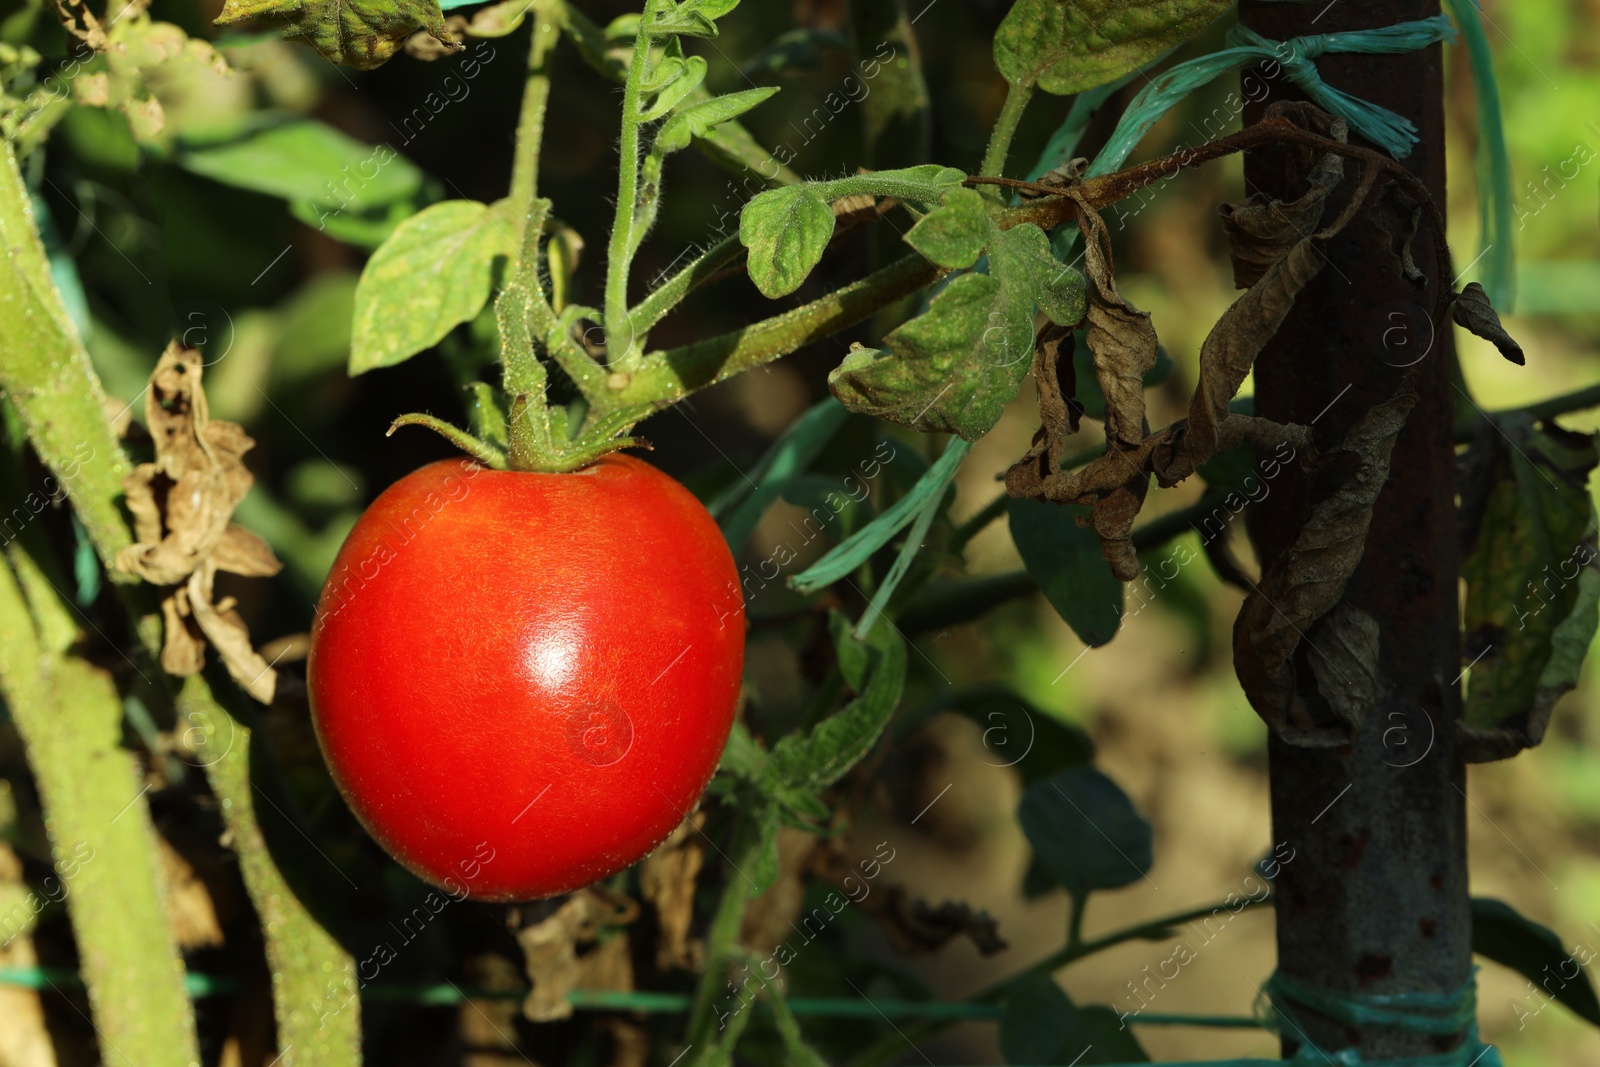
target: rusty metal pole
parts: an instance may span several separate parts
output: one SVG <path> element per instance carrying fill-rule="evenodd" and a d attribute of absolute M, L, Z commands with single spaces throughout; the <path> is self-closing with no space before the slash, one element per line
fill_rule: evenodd
<path fill-rule="evenodd" d="M 1468 980 L 1471 964 L 1463 770 L 1452 727 L 1459 714 L 1458 556 L 1454 480 L 1454 356 L 1449 325 L 1427 319 L 1446 265 L 1431 264 L 1426 294 L 1407 289 L 1374 228 L 1359 218 L 1326 247 L 1329 262 L 1306 290 L 1256 367 L 1257 413 L 1282 422 L 1314 423 L 1319 447 L 1334 445 L 1367 409 L 1393 395 L 1405 364 L 1422 360 L 1417 403 L 1398 441 L 1360 565 L 1344 596 L 1380 622 L 1380 694 L 1354 744 L 1340 750 L 1311 750 L 1270 742 L 1270 789 L 1275 839 L 1296 849 L 1278 876 L 1276 921 L 1280 972 L 1304 984 L 1367 994 L 1456 991 Z M 1405 162 L 1444 207 L 1445 185 L 1441 47 L 1395 56 L 1329 55 L 1317 60 L 1324 82 L 1411 118 L 1422 138 Z M 1289 3 L 1240 0 L 1241 21 L 1270 39 L 1379 27 L 1439 14 L 1438 0 L 1341 0 Z M 1459 1043 L 1460 1035 L 1431 1036 L 1350 1026 L 1300 1008 L 1305 1034 L 1284 1033 L 1286 1055 L 1308 1037 L 1326 1050 L 1356 1047 L 1364 1057 L 1381 1059 L 1446 1051 Z M 1334 488 L 1287 471 L 1253 515 L 1250 531 L 1262 560 L 1269 561 L 1296 537 L 1309 505 Z M 1248 192 L 1289 193 L 1283 152 L 1262 151 L 1244 161 Z M 1257 70 L 1241 95 L 1263 97 L 1245 108 L 1249 122 L 1272 100 L 1299 97 L 1286 78 L 1267 79 Z"/>

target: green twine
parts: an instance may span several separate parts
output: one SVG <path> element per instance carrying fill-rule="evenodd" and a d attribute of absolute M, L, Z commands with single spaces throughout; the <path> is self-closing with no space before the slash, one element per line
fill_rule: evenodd
<path fill-rule="evenodd" d="M 1332 53 L 1397 54 L 1421 49 L 1439 41 L 1453 40 L 1456 32 L 1448 16 L 1440 15 L 1433 18 L 1364 30 L 1305 36 L 1276 43 L 1239 24 L 1228 31 L 1229 48 L 1182 63 L 1152 78 L 1132 101 L 1107 144 L 1089 168 L 1089 176 L 1103 175 L 1118 168 L 1151 127 L 1171 108 L 1195 90 L 1228 71 L 1252 62 L 1277 61 L 1285 75 L 1322 109 L 1345 119 L 1351 128 L 1395 157 L 1405 157 L 1417 140 L 1416 128 L 1409 120 L 1388 109 L 1357 98 L 1323 83 L 1313 61 L 1322 55 Z"/>
<path fill-rule="evenodd" d="M 1516 292 L 1513 247 L 1511 173 L 1500 100 L 1490 47 L 1482 25 L 1476 0 L 1447 0 L 1460 29 L 1470 62 L 1481 136 L 1477 186 L 1481 220 L 1480 251 L 1484 287 L 1494 305 L 1503 315 L 1512 309 Z"/>
<path fill-rule="evenodd" d="M 1276 972 L 1263 987 L 1263 1021 L 1269 1028 L 1298 1037 L 1304 1042 L 1289 1063 L 1305 1067 L 1316 1064 L 1356 1067 L 1367 1063 L 1355 1049 L 1326 1052 L 1305 1038 L 1305 1031 L 1295 1018 L 1293 1007 L 1305 1008 L 1349 1026 L 1384 1029 L 1413 1034 L 1452 1035 L 1466 1030 L 1465 1040 L 1455 1049 L 1444 1053 L 1383 1060 L 1385 1067 L 1503 1067 L 1498 1051 L 1481 1040 L 1476 1023 L 1476 966 L 1464 984 L 1453 992 L 1440 994 L 1419 992 L 1381 995 L 1353 993 L 1305 984 Z M 1212 1067 L 1248 1067 L 1260 1061 L 1220 1061 Z"/>

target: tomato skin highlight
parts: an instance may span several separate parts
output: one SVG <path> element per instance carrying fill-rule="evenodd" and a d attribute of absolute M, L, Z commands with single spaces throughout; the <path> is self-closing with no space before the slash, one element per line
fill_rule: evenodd
<path fill-rule="evenodd" d="M 354 813 L 383 848 L 417 876 L 458 896 L 495 901 L 534 899 L 572 890 L 620 871 L 649 852 L 688 815 L 714 771 L 734 720 L 745 652 L 744 608 L 735 562 L 715 521 L 682 485 L 638 459 L 614 453 L 573 474 L 494 471 L 469 460 L 445 460 L 415 471 L 382 493 L 352 529 L 324 585 L 311 635 L 308 675 L 313 724 L 333 778 Z"/>

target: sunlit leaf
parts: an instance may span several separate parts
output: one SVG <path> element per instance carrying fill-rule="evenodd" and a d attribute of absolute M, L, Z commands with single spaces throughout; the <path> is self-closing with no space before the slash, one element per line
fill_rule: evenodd
<path fill-rule="evenodd" d="M 1011 84 L 1034 84 L 1048 92 L 1061 95 L 1075 93 L 1120 77 L 1189 38 L 1231 6 L 1227 0 L 1144 0 L 1135 4 L 1120 0 L 1017 0 L 994 34 L 995 65 Z"/>
<path fill-rule="evenodd" d="M 801 184 L 767 191 L 750 200 L 743 209 L 740 222 L 740 241 L 749 250 L 748 268 L 751 279 L 766 297 L 775 298 L 795 291 L 818 263 L 834 231 L 835 217 L 827 201 L 811 185 Z"/>
<path fill-rule="evenodd" d="M 440 42 L 445 51 L 459 51 L 464 47 L 453 40 L 437 0 L 227 0 L 214 22 L 222 26 L 257 17 L 282 24 L 284 38 L 301 38 L 330 61 L 366 70 L 380 65 L 397 52 L 412 33 L 423 29 Z"/>
<path fill-rule="evenodd" d="M 460 199 L 432 205 L 403 223 L 368 261 L 356 289 L 354 330 L 350 358 L 351 375 L 398 363 L 437 343 L 455 326 L 474 317 L 486 304 L 492 283 L 494 259 L 513 254 L 511 227 L 497 207 Z"/>

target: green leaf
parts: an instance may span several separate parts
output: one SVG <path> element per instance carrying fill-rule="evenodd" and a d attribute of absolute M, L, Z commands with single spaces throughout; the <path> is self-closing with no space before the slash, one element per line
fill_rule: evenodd
<path fill-rule="evenodd" d="M 1035 303 L 1053 322 L 1063 326 L 1071 326 L 1083 321 L 1087 310 L 1086 285 L 1083 275 L 1078 270 L 1059 261 L 1051 251 L 1050 240 L 1043 230 L 1031 223 L 1024 223 L 1009 230 L 997 253 L 997 269 L 1012 272 L 1018 283 L 1026 286 Z"/>
<path fill-rule="evenodd" d="M 794 787 L 816 790 L 832 785 L 873 748 L 899 703 L 905 681 L 906 647 L 894 626 L 875 627 L 862 642 L 852 636 L 849 620 L 837 612 L 830 615 L 830 629 L 836 647 L 840 672 L 858 697 L 836 713 L 816 724 L 804 735 L 785 735 L 773 748 L 766 773 L 773 788 Z"/>
<path fill-rule="evenodd" d="M 741 74 L 748 78 L 798 72 L 814 72 L 822 69 L 827 52 L 853 53 L 853 44 L 849 38 L 835 31 L 809 27 L 803 27 L 783 32 L 741 67 Z"/>
<path fill-rule="evenodd" d="M 1476 761 L 1506 757 L 1541 741 L 1555 700 L 1575 684 L 1579 665 L 1596 627 L 1596 598 L 1600 580 L 1590 576 L 1597 556 L 1592 537 L 1595 510 L 1587 490 L 1588 477 L 1600 460 L 1593 435 L 1575 434 L 1552 424 L 1541 426 L 1507 424 L 1508 445 L 1495 438 L 1474 451 L 1493 448 L 1492 462 L 1476 464 L 1471 483 L 1463 490 L 1464 513 L 1478 517 L 1475 541 L 1461 568 L 1466 584 L 1463 655 L 1471 664 L 1461 732 L 1465 758 Z"/>
<path fill-rule="evenodd" d="M 945 268 L 969 268 L 976 262 L 989 238 L 989 219 L 985 206 L 985 198 L 976 190 L 957 187 L 945 193 L 942 206 L 923 216 L 905 235 L 906 242 L 930 260 Z"/>
<path fill-rule="evenodd" d="M 741 550 L 768 507 L 782 495 L 791 480 L 803 473 L 843 426 L 850 414 L 830 396 L 797 419 L 767 451 L 754 469 L 707 506 L 714 518 L 733 508 L 721 521 L 724 534 L 735 554 Z"/>
<path fill-rule="evenodd" d="M 388 145 L 370 145 L 356 140 L 319 121 L 310 119 L 293 119 L 273 123 L 226 142 L 179 146 L 173 161 L 185 169 L 223 183 L 296 202 L 303 202 L 341 211 L 367 213 L 418 197 L 423 183 L 422 172 Z"/>
<path fill-rule="evenodd" d="M 1118 631 L 1124 603 L 1124 584 L 1116 579 L 1101 550 L 1098 536 L 1091 525 L 1079 525 L 1080 518 L 1087 523 L 1091 508 L 1079 505 L 1059 505 L 1042 501 L 1012 499 L 1007 503 L 1011 535 L 1027 570 L 1056 612 L 1088 646 L 1099 646 L 1108 643 Z"/>
<path fill-rule="evenodd" d="M 659 120 L 668 114 L 704 81 L 708 67 L 703 57 L 691 56 L 684 59 L 668 59 L 663 61 L 662 66 L 672 64 L 677 72 L 676 76 L 665 81 L 659 89 L 646 90 L 657 94 L 654 102 L 640 113 L 640 119 L 647 122 Z"/>
<path fill-rule="evenodd" d="M 513 254 L 510 226 L 498 207 L 460 199 L 432 205 L 403 223 L 369 260 L 357 285 L 354 328 L 349 371 L 353 375 L 398 363 L 438 343 L 453 327 L 476 316 L 489 298 L 495 257 Z"/>
<path fill-rule="evenodd" d="M 663 155 L 686 148 L 692 137 L 705 137 L 721 124 L 727 122 L 752 109 L 777 93 L 779 87 L 761 87 L 712 98 L 693 105 L 673 116 L 661 127 L 652 144 L 651 153 Z"/>
<path fill-rule="evenodd" d="M 865 562 L 914 519 L 932 496 L 943 494 L 972 446 L 967 442 L 958 438 L 949 443 L 937 462 L 925 472 L 905 495 L 861 529 L 836 546 L 802 573 L 789 579 L 790 587 L 802 593 L 812 593 L 840 579 Z"/>
<path fill-rule="evenodd" d="M 1062 722 L 1008 689 L 990 689 L 956 695 L 946 708 L 970 718 L 981 730 L 982 760 L 990 765 L 1016 768 L 1026 786 L 1068 767 L 1090 763 L 1095 748 L 1088 734 L 1079 728 Z"/>
<path fill-rule="evenodd" d="M 1471 902 L 1472 928 L 1472 948 L 1475 953 L 1514 970 L 1590 1024 L 1600 1028 L 1600 1005 L 1587 972 L 1576 957 L 1579 951 L 1568 952 L 1554 931 L 1522 915 L 1507 903 L 1491 898 L 1473 898 Z"/>
<path fill-rule="evenodd" d="M 1013 85 L 1033 84 L 1057 96 L 1076 93 L 1121 77 L 1152 58 L 1190 38 L 1231 6 L 1228 0 L 1143 0 L 1137 4 L 1119 0 L 1017 0 L 997 29 L 994 40 L 995 63 L 1001 74 Z"/>
<path fill-rule="evenodd" d="M 954 433 L 971 442 L 993 428 L 1031 366 L 1032 318 L 1028 295 L 993 275 L 963 274 L 954 278 L 932 301 L 925 313 L 899 326 L 885 338 L 887 351 L 859 348 L 851 352 L 829 376 L 830 389 L 845 407 L 927 432 Z"/>
<path fill-rule="evenodd" d="M 302 38 L 330 61 L 362 69 L 377 67 L 393 55 L 416 30 L 425 30 L 442 44 L 446 51 L 460 51 L 464 47 L 455 41 L 446 27 L 438 0 L 227 0 L 214 23 L 227 25 L 250 19 L 268 19 L 282 24 L 284 38 Z"/>
<path fill-rule="evenodd" d="M 751 781 L 758 781 L 764 773 L 769 755 L 751 736 L 743 722 L 735 722 L 718 767 L 720 771 Z"/>
<path fill-rule="evenodd" d="M 740 241 L 749 250 L 748 268 L 751 279 L 766 297 L 775 298 L 795 291 L 818 263 L 834 231 L 835 217 L 828 203 L 812 185 L 801 184 L 762 192 L 747 203 L 740 217 Z"/>
<path fill-rule="evenodd" d="M 1114 1010 L 1104 1006 L 1077 1007 L 1049 975 L 1033 975 L 1007 992 L 1000 1024 L 1000 1046 L 1008 1063 L 1041 1065 L 1102 1064 L 1148 1062 L 1148 1057 Z"/>
<path fill-rule="evenodd" d="M 1152 827 L 1134 808 L 1131 801 L 1116 783 L 1092 766 L 1076 766 L 1034 784 L 1027 789 L 1019 807 L 1018 819 L 1042 867 L 1055 881 L 1080 900 L 1091 891 L 1120 888 L 1144 877 L 1152 865 Z"/>

